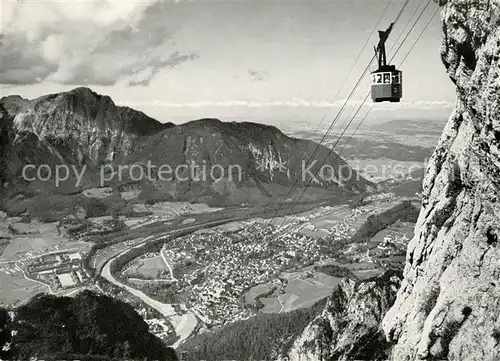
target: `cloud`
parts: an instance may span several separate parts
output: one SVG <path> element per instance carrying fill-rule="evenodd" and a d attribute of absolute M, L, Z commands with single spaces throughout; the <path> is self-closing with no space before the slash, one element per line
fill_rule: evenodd
<path fill-rule="evenodd" d="M 260 81 L 264 80 L 269 74 L 265 71 L 261 71 L 250 69 L 249 68 L 248 73 L 252 81 Z"/>
<path fill-rule="evenodd" d="M 168 102 L 161 100 L 154 100 L 139 102 L 121 102 L 117 101 L 120 105 L 124 105 L 132 107 L 145 106 L 153 106 L 169 108 L 191 108 L 214 107 L 236 107 L 259 108 L 272 107 L 313 108 L 339 108 L 343 107 L 345 102 L 346 107 L 352 107 L 356 109 L 361 106 L 364 108 L 369 107 L 373 110 L 380 110 L 384 111 L 402 109 L 429 109 L 452 108 L 454 104 L 444 101 L 420 101 L 416 102 L 386 103 L 377 103 L 375 106 L 370 100 L 364 103 L 360 100 L 349 100 L 346 104 L 346 99 L 334 101 L 318 100 L 307 100 L 299 98 L 295 98 L 290 100 L 280 100 L 264 102 L 240 100 L 216 101 L 218 102 L 208 101 L 181 103 Z"/>
<path fill-rule="evenodd" d="M 447 109 L 455 107 L 455 103 L 447 101 L 427 101 L 422 101 L 409 102 L 393 103 L 378 103 L 374 110 L 389 111 L 393 110 L 406 109 L 431 110 L 434 109 Z"/>
<path fill-rule="evenodd" d="M 176 49 L 172 34 L 165 20 L 165 10 L 175 5 L 153 0 L 136 1 L 132 2 L 105 1 L 85 2 L 54 2 L 38 1 L 8 2 L 2 4 L 4 12 L 1 30 L 3 35 L 0 58 L 0 83 L 13 84 L 32 84 L 45 80 L 68 85 L 112 85 L 118 82 L 124 82 L 129 85 L 146 85 L 162 69 L 175 67 L 183 63 L 198 58 L 196 52 L 182 54 Z"/>
<path fill-rule="evenodd" d="M 325 101 L 311 101 L 299 98 L 295 98 L 290 100 L 281 100 L 262 102 L 255 101 L 237 100 L 219 101 L 215 102 L 211 101 L 206 101 L 183 103 L 175 103 L 156 100 L 141 102 L 127 102 L 120 105 L 137 106 L 157 106 L 171 108 L 189 108 L 212 107 L 244 107 L 253 108 L 276 107 L 310 107 L 319 108 L 342 107 L 344 100 L 334 101 L 335 102 Z M 361 105 L 361 101 L 352 100 L 354 101 L 349 101 L 348 105 L 352 106 Z"/>
<path fill-rule="evenodd" d="M 148 85 L 151 80 L 158 71 L 163 68 L 169 68 L 171 69 L 178 65 L 190 60 L 194 60 L 199 57 L 197 53 L 185 54 L 181 55 L 177 50 L 169 56 L 166 60 L 154 59 L 150 62 L 148 67 L 134 74 L 128 82 L 129 85 Z"/>

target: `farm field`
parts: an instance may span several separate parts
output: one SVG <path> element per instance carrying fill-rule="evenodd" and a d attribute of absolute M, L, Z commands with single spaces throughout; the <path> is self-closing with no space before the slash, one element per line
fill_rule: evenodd
<path fill-rule="evenodd" d="M 248 223 L 240 222 L 231 222 L 215 227 L 211 228 L 201 229 L 192 233 L 195 234 L 201 235 L 204 234 L 214 234 L 222 232 L 236 232 L 248 226 Z"/>
<path fill-rule="evenodd" d="M 413 237 L 415 225 L 414 223 L 397 221 L 392 225 L 385 229 L 379 232 L 372 238 L 372 242 L 378 242 L 376 243 L 382 242 L 385 237 L 392 236 L 401 236 L 399 237 L 406 236 L 409 240 Z"/>
<path fill-rule="evenodd" d="M 303 308 L 311 306 L 318 301 L 330 295 L 335 287 L 341 279 L 323 274 L 324 273 L 306 271 L 300 272 L 280 275 L 284 278 L 288 279 L 288 282 L 284 289 L 282 294 L 260 299 L 265 306 L 261 311 L 265 313 L 273 313 L 288 312 L 299 308 Z"/>
<path fill-rule="evenodd" d="M 2 264 L 0 267 L 0 304 L 16 304 L 24 301 L 39 293 L 45 292 L 49 292 L 48 287 L 27 279 L 23 276 L 22 272 L 11 267 L 6 264 Z M 3 290 L 9 290 L 7 292 Z"/>
<path fill-rule="evenodd" d="M 10 230 L 19 234 L 13 234 L 11 238 L 0 256 L 0 262 L 5 262 L 19 260 L 21 261 L 35 258 L 40 256 L 46 254 L 64 251 L 86 252 L 90 249 L 90 245 L 82 241 L 70 241 L 66 236 L 59 233 L 57 227 L 57 223 L 41 223 L 34 221 L 27 223 L 22 223 L 13 217 L 4 221 L 1 227 L 10 228 Z"/>
<path fill-rule="evenodd" d="M 145 218 L 160 219 L 168 219 L 175 218 L 182 215 L 191 214 L 196 214 L 209 213 L 220 210 L 222 208 L 212 208 L 205 204 L 194 204 L 183 202 L 160 202 L 152 205 L 142 204 L 134 204 L 134 210 L 140 212 L 149 212 L 151 215 Z"/>
<path fill-rule="evenodd" d="M 7 261 L 31 258 L 35 258 L 45 254 L 64 251 L 85 252 L 90 249 L 90 245 L 84 242 L 70 242 L 64 238 L 29 237 L 18 237 L 11 240 L 9 245 L 5 249 L 0 260 L 1 261 Z"/>
<path fill-rule="evenodd" d="M 136 275 L 140 278 L 151 279 L 159 278 L 158 277 L 161 273 L 166 270 L 166 266 L 161 256 L 158 255 L 153 257 L 144 258 L 135 261 L 133 265 L 127 269 L 124 273 L 125 276 L 130 277 Z"/>
<path fill-rule="evenodd" d="M 10 243 L 8 239 L 0 239 L 0 257 L 2 256 L 3 252 L 5 249 L 9 244 Z"/>
<path fill-rule="evenodd" d="M 90 198 L 102 199 L 107 197 L 113 194 L 113 189 L 109 187 L 103 187 L 101 188 L 90 188 L 83 191 L 82 194 L 87 197 Z"/>
<path fill-rule="evenodd" d="M 169 261 L 167 266 L 159 262 L 161 255 L 157 252 L 139 256 L 133 261 L 123 265 L 124 277 L 146 294 L 150 293 L 160 301 L 170 303 L 187 302 L 188 306 L 203 316 L 205 323 L 215 326 L 245 319 L 256 312 L 271 313 L 287 312 L 310 306 L 329 295 L 343 277 L 366 278 L 379 273 L 383 268 L 369 258 L 365 260 L 368 242 L 344 245 L 342 250 L 337 250 L 335 243 L 349 238 L 354 235 L 358 227 L 364 224 L 369 216 L 399 205 L 403 199 L 387 198 L 376 199 L 371 203 L 355 208 L 348 205 L 322 206 L 304 210 L 293 216 L 280 216 L 267 219 L 260 214 L 255 217 L 247 217 L 256 210 L 242 208 L 228 209 L 210 214 L 200 214 L 195 217 L 198 223 L 208 217 L 243 214 L 247 216 L 245 222 L 239 219 L 210 229 L 205 229 L 183 236 L 170 239 L 164 245 L 164 253 Z M 151 234 L 152 228 L 165 229 L 185 224 L 194 216 L 186 214 L 173 221 L 171 227 L 166 227 L 165 222 L 160 221 L 142 228 L 128 231 L 124 239 L 133 235 L 142 238 Z M 338 273 L 328 273 L 314 267 L 319 263 L 335 261 L 339 254 L 346 257 L 341 257 L 340 265 L 353 267 Z M 166 268 L 172 268 L 173 277 L 178 281 L 164 286 L 157 280 L 159 273 Z M 390 252 L 385 256 L 386 239 L 382 236 L 381 257 L 394 256 L 394 252 Z M 121 235 L 113 235 L 112 240 L 122 239 Z M 145 277 L 154 279 L 144 283 Z M 109 251 L 114 246 L 103 249 Z M 271 217 L 274 212 L 269 211 Z"/>
<path fill-rule="evenodd" d="M 276 286 L 274 286 L 270 284 L 261 284 L 251 288 L 244 296 L 245 302 L 248 304 L 253 304 L 258 296 L 264 295 L 273 290 Z"/>

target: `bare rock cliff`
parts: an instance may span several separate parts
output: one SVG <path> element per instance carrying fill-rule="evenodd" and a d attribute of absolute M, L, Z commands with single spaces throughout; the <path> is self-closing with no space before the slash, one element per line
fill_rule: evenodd
<path fill-rule="evenodd" d="M 488 361 L 500 360 L 500 116 L 500 0 L 449 0 L 442 2 L 442 29 L 444 33 L 442 58 L 451 79 L 457 86 L 456 108 L 450 118 L 431 160 L 423 185 L 423 205 L 416 227 L 415 236 L 409 244 L 403 281 L 395 303 L 384 319 L 383 328 L 389 341 L 395 342 L 391 359 L 399 361 L 445 359 L 449 360 Z"/>
<path fill-rule="evenodd" d="M 357 282 L 350 279 L 344 279 L 336 288 L 328 299 L 325 309 L 314 321 L 307 326 L 294 342 L 285 360 L 294 361 L 309 361 L 332 360 L 338 361 L 357 360 L 385 360 L 391 345 L 384 340 L 383 332 L 380 332 L 380 323 L 387 310 L 394 301 L 401 279 L 401 271 L 395 270 L 388 270 L 381 276 Z"/>

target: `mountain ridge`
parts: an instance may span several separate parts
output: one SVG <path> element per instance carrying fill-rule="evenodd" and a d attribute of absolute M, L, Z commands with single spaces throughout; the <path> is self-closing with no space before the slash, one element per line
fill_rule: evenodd
<path fill-rule="evenodd" d="M 352 170 L 347 163 L 333 151 L 312 141 L 289 137 L 276 127 L 252 122 L 225 122 L 215 118 L 203 118 L 176 125 L 172 123 L 162 123 L 130 108 L 117 106 L 109 96 L 98 94 L 86 87 L 78 87 L 67 92 L 50 94 L 30 100 L 15 96 L 3 97 L 0 101 L 0 137 L 3 141 L 0 163 L 5 165 L 5 169 L 0 175 L 1 193 L 8 198 L 20 193 L 37 194 L 41 188 L 48 194 L 76 194 L 86 188 L 109 186 L 114 189 L 132 186 L 151 193 L 149 201 L 169 199 L 227 205 L 247 203 L 266 204 L 278 196 L 283 197 L 294 184 L 299 185 L 286 201 L 290 201 L 310 182 L 309 193 L 317 199 L 364 192 L 374 189 L 374 185 Z M 73 174 L 56 188 L 49 182 L 27 181 L 21 176 L 25 165 L 47 165 L 52 169 L 61 165 L 73 166 L 86 170 L 77 186 Z M 130 170 L 116 176 L 116 169 L 121 166 L 130 168 L 140 166 L 143 172 L 150 163 L 156 168 L 150 177 L 143 177 L 141 172 L 138 182 Z M 161 165 L 171 167 L 173 176 L 166 180 L 158 177 Z M 103 180 L 103 166 L 115 172 L 112 179 Z M 194 170 L 188 165 L 203 166 Z M 321 177 L 315 176 L 322 169 Z"/>

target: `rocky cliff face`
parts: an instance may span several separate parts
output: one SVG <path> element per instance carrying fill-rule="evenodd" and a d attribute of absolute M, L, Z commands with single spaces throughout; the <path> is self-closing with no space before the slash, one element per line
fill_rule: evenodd
<path fill-rule="evenodd" d="M 385 317 L 383 325 L 387 338 L 395 343 L 392 359 L 396 361 L 441 359 L 491 361 L 500 359 L 500 100 L 500 2 L 496 0 L 447 0 L 442 10 L 442 26 L 444 37 L 442 48 L 442 58 L 451 79 L 457 86 L 457 100 L 456 107 L 446 126 L 431 160 L 423 185 L 423 205 L 413 238 L 408 248 L 404 277 L 396 302 Z"/>
<path fill-rule="evenodd" d="M 3 192 L 10 190 L 21 193 L 26 187 L 21 178 L 22 170 L 25 165 L 48 165 L 53 171 L 56 165 L 61 164 L 73 165 L 79 168 L 84 166 L 95 167 L 106 162 L 111 162 L 117 157 L 127 155 L 134 149 L 138 139 L 173 126 L 172 123 L 163 124 L 139 112 L 129 108 L 116 106 L 110 97 L 100 95 L 87 88 L 80 87 L 67 92 L 47 95 L 31 100 L 16 96 L 8 96 L 0 99 L 0 181 L 0 201 Z M 34 188 L 48 188 L 38 183 Z"/>
<path fill-rule="evenodd" d="M 189 193 L 191 199 L 201 195 L 208 196 L 210 192 L 221 195 L 227 194 L 237 202 L 248 202 L 247 192 L 253 193 L 258 198 L 273 197 L 282 192 L 297 180 L 299 185 L 311 184 L 331 190 L 333 195 L 337 192 L 355 192 L 366 191 L 372 184 L 356 174 L 343 159 L 322 145 L 314 155 L 317 144 L 311 141 L 292 138 L 285 135 L 277 128 L 254 123 L 228 123 L 215 119 L 202 119 L 177 126 L 158 133 L 139 142 L 131 156 L 124 159 L 123 163 L 152 161 L 158 170 L 161 165 L 194 165 L 183 171 L 176 180 L 169 182 L 156 182 L 163 187 L 169 185 L 178 194 Z M 315 175 L 320 171 L 322 162 L 324 162 L 323 172 L 314 179 Z M 310 158 L 314 163 L 310 168 L 310 172 L 305 171 L 311 163 Z M 153 179 L 159 178 L 155 170 Z"/>
<path fill-rule="evenodd" d="M 311 183 L 323 189 L 320 197 L 357 193 L 370 189 L 372 184 L 356 174 L 343 159 L 327 148 L 310 141 L 290 138 L 274 127 L 253 123 L 228 123 L 215 119 L 202 119 L 176 126 L 170 123 L 163 124 L 133 109 L 116 106 L 108 96 L 99 95 L 87 88 L 77 88 L 67 92 L 48 95 L 31 100 L 12 95 L 0 99 L 0 186 L 0 201 L 16 194 L 35 194 L 42 189 L 46 192 L 76 194 L 84 187 L 89 188 L 104 185 L 101 180 L 110 181 L 105 184 L 116 188 L 131 185 L 154 191 L 151 197 L 161 199 L 164 195 L 179 200 L 210 202 L 219 204 L 266 203 L 278 193 L 285 193 L 296 180 L 302 185 Z M 21 174 L 25 165 L 42 166 L 49 165 L 52 171 L 61 163 L 80 171 L 85 167 L 84 180 L 77 188 L 74 175 L 54 190 L 54 180 L 25 182 Z M 101 171 L 110 169 L 110 173 L 102 177 Z M 118 172 L 119 166 L 130 166 Z"/>
<path fill-rule="evenodd" d="M 8 150 L 11 155 L 28 153 L 26 148 L 40 148 L 42 154 L 48 152 L 61 160 L 74 162 L 78 164 L 98 164 L 104 161 L 111 161 L 120 153 L 128 154 L 132 150 L 138 137 L 150 134 L 174 125 L 170 123 L 163 124 L 147 116 L 143 113 L 124 107 L 116 106 L 110 97 L 100 95 L 87 88 L 81 87 L 67 92 L 43 96 L 32 100 L 24 99 L 18 96 L 9 96 L 0 100 L 3 109 L 2 113 L 3 123 L 9 126 L 14 139 L 10 139 L 10 146 Z"/>
<path fill-rule="evenodd" d="M 308 361 L 331 360 L 339 361 L 352 360 L 385 360 L 389 352 L 390 346 L 385 340 L 383 333 L 380 329 L 380 323 L 385 314 L 394 301 L 401 281 L 401 272 L 390 270 L 378 278 L 369 279 L 357 282 L 347 278 L 343 280 L 328 299 L 325 309 L 303 332 L 296 340 L 287 356 L 290 361 Z"/>

